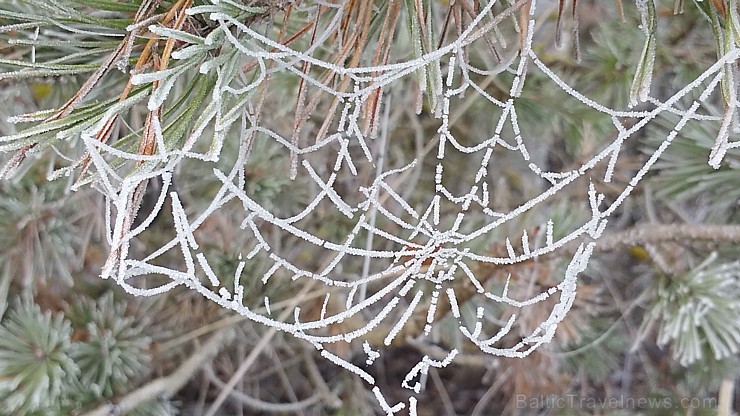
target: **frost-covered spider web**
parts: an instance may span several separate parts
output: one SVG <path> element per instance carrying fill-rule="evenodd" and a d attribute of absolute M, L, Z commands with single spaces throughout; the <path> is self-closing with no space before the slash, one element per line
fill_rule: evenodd
<path fill-rule="evenodd" d="M 364 378 L 388 415 L 407 407 L 415 415 L 417 401 L 387 403 L 370 370 L 384 348 L 401 339 L 430 337 L 440 319 L 453 319 L 463 337 L 485 354 L 522 358 L 549 341 L 575 301 L 577 280 L 612 215 L 689 121 L 712 121 L 721 125 L 709 163 L 718 167 L 726 150 L 738 144 L 729 140 L 738 106 L 730 74 L 739 52 L 734 47 L 695 80 L 663 102 L 650 97 L 648 82 L 637 91 L 641 110 L 607 108 L 573 89 L 545 64 L 532 47 L 540 22 L 537 2 L 483 2 L 449 42 L 431 42 L 432 20 L 439 18 L 416 1 L 418 16 L 409 16 L 410 35 L 405 39 L 392 11 L 403 3 L 390 0 L 382 12 L 370 2 L 304 1 L 292 13 L 305 13 L 310 24 L 298 31 L 309 41 L 295 42 L 283 28 L 259 31 L 233 13 L 249 8 L 238 2 L 212 0 L 213 5 L 192 7 L 186 13 L 209 22 L 213 30 L 203 36 L 154 26 L 150 31 L 188 44 L 171 55 L 180 63 L 165 70 L 134 75 L 135 84 L 159 83 L 147 100 L 157 147 L 152 156 L 124 152 L 94 139 L 117 109 L 82 135 L 98 175 L 95 183 L 107 195 L 111 253 L 102 273 L 135 295 L 152 296 L 182 285 L 250 319 L 312 343 L 328 360 Z M 584 106 L 611 120 L 616 135 L 581 165 L 562 171 L 550 170 L 541 140 L 522 124 L 520 98 L 532 73 L 540 73 L 563 91 L 564 105 Z M 189 69 L 213 77 L 205 110 L 181 147 L 168 145 L 158 113 L 179 79 L 187 77 Z M 620 187 L 615 198 L 607 198 L 597 185 L 612 182 L 624 145 L 656 118 L 669 113 L 680 119 L 660 146 Z M 483 270 L 524 264 L 576 243 L 554 284 L 512 294 L 513 280 L 491 285 Z M 278 155 L 267 163 L 277 164 L 300 190 L 299 208 L 280 206 L 281 195 L 258 199 L 250 184 L 256 180 L 254 159 L 269 148 Z M 200 232 L 218 215 L 237 221 L 229 227 L 248 243 L 233 250 L 235 266 L 229 275 L 219 275 Z M 512 208 L 497 202 L 496 178 L 502 165 L 516 165 L 522 177 L 539 187 L 537 195 Z M 132 241 L 148 228 L 165 205 L 170 205 L 176 238 L 138 258 L 132 255 Z M 565 230 L 539 209 L 566 194 L 579 196 L 590 208 L 589 219 Z M 171 178 L 184 168 L 213 182 L 208 204 L 193 212 Z M 429 368 L 448 366 L 460 351 L 451 347 L 442 359 L 423 355 L 398 383 L 418 394 Z M 133 226 L 144 183 L 159 176 L 164 180 L 154 209 Z M 699 111 L 722 84 L 730 94 L 724 117 L 707 116 Z M 478 306 L 466 317 L 462 303 L 471 297 L 469 290 L 485 304 L 508 305 L 505 315 L 490 319 L 486 307 Z M 520 312 L 547 302 L 552 307 L 535 327 L 520 326 Z M 393 134 L 400 124 L 397 107 L 407 107 L 425 126 L 406 129 L 407 136 Z M 466 110 L 487 114 L 490 122 L 462 129 L 453 126 Z M 366 365 L 353 364 L 336 344 L 360 344 Z M 475 65 L 470 57 L 472 49 L 491 50 L 496 43 L 501 56 Z M 369 26 L 375 28 L 377 48 L 360 55 L 352 49 L 367 42 Z M 122 177 L 110 157 L 138 162 L 133 173 Z M 516 226 L 535 212 L 543 220 L 537 232 Z M 176 252 L 182 267 L 172 268 L 157 262 L 162 255 Z M 507 30 L 515 34 L 520 48 L 502 46 Z M 287 317 L 271 313 L 278 303 L 291 312 Z M 298 297 L 300 291 L 319 291 L 320 297 Z M 285 96 L 285 82 L 295 86 L 296 95 Z M 489 86 L 494 79 L 506 89 L 495 93 Z M 126 102 L 147 99 L 142 93 Z M 260 302 L 244 302 L 247 296 Z"/>

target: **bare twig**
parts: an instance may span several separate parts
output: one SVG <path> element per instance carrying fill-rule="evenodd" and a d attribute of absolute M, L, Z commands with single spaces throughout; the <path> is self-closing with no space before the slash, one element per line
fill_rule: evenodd
<path fill-rule="evenodd" d="M 234 390 L 228 390 L 230 397 L 253 409 L 266 412 L 283 413 L 290 413 L 301 412 L 305 409 L 321 400 L 321 394 L 319 391 L 306 399 L 289 403 L 273 403 L 264 401 L 250 396 L 242 392 Z M 208 378 L 219 388 L 226 388 L 227 384 L 220 380 L 214 372 L 212 368 L 206 367 L 205 371 Z"/>
<path fill-rule="evenodd" d="M 444 407 L 446 414 L 454 416 L 456 415 L 451 399 L 445 388 L 444 383 L 441 379 L 438 373 L 437 369 L 432 367 L 429 371 L 429 373 L 433 383 L 439 394 L 439 397 Z"/>
<path fill-rule="evenodd" d="M 717 416 L 729 416 L 733 414 L 732 406 L 733 400 L 733 393 L 735 382 L 733 379 L 728 378 L 724 378 L 721 383 L 719 393 L 718 402 Z"/>
<path fill-rule="evenodd" d="M 337 409 L 342 405 L 341 399 L 331 390 L 322 376 L 315 361 L 315 356 L 311 354 L 310 350 L 307 349 L 304 353 L 304 362 L 308 371 L 309 378 L 311 379 L 322 398 L 323 402 L 327 404 L 332 408 Z"/>
<path fill-rule="evenodd" d="M 740 243 L 740 225 L 681 224 L 667 224 L 663 225 L 640 225 L 625 231 L 606 234 L 599 239 L 596 246 L 597 251 L 610 251 L 621 245 L 632 245 L 653 244 L 671 242 L 692 242 L 701 241 L 719 243 Z"/>
<path fill-rule="evenodd" d="M 277 332 L 276 327 L 271 327 L 263 336 L 262 338 L 225 385 L 221 392 L 209 409 L 206 416 L 214 416 L 227 397 L 231 394 L 238 381 L 241 380 L 249 369 L 254 363 L 262 352 L 269 344 Z M 283 321 L 289 317 L 298 303 L 304 300 L 309 291 L 316 281 L 311 279 L 292 300 L 291 305 L 284 310 L 278 318 L 279 321 Z"/>
<path fill-rule="evenodd" d="M 487 391 L 484 394 L 474 408 L 471 416 L 478 416 L 482 415 L 486 408 L 489 402 L 506 382 L 510 379 L 512 369 L 508 368 L 504 373 L 500 375 Z"/>

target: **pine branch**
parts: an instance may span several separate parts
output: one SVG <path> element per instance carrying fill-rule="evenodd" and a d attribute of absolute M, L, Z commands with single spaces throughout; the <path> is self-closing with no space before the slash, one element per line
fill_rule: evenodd
<path fill-rule="evenodd" d="M 176 371 L 169 375 L 152 381 L 125 396 L 117 404 L 106 404 L 82 416 L 108 416 L 124 414 L 134 409 L 141 404 L 159 397 L 171 397 L 181 389 L 191 378 L 195 372 L 199 369 L 223 347 L 227 344 L 233 333 L 228 327 L 217 332 L 199 349 L 193 353 L 191 357 L 184 361 Z"/>

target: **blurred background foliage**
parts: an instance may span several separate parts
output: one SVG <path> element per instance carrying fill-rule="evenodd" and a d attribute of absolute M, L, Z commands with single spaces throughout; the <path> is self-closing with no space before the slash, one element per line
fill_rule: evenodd
<path fill-rule="evenodd" d="M 0 135 L 16 139 L 3 141 L 4 162 L 13 165 L 13 154 L 26 158 L 11 178 L 0 182 L 0 415 L 81 415 L 102 405 L 119 402 L 187 367 L 188 360 L 207 348 L 209 337 L 227 327 L 230 332 L 197 371 L 190 371 L 177 389 L 144 398 L 129 415 L 200 415 L 220 400 L 220 414 L 381 415 L 374 399 L 358 378 L 325 362 L 308 346 L 227 312 L 181 287 L 156 298 L 132 298 L 98 277 L 107 253 L 103 199 L 88 186 L 71 193 L 71 186 L 94 179 L 83 174 L 46 179 L 56 169 L 82 165 L 61 155 L 84 155 L 77 135 L 116 101 L 129 76 L 115 69 L 93 86 L 78 108 L 41 129 L 7 122 L 8 118 L 35 112 L 27 121 L 43 121 L 74 96 L 120 42 L 106 33 L 121 33 L 133 20 L 143 1 L 7 0 L 0 2 L 0 124 Z M 481 357 L 462 340 L 454 320 L 443 320 L 430 335 L 438 344 L 459 347 L 466 359 L 430 374 L 419 414 L 534 414 L 716 414 L 721 391 L 729 389 L 736 410 L 740 408 L 735 380 L 740 372 L 740 240 L 669 238 L 621 244 L 595 255 L 582 278 L 576 303 L 552 342 L 526 359 Z M 544 62 L 581 93 L 612 109 L 628 106 L 645 37 L 636 8 L 627 1 L 572 1 L 578 20 L 566 9 L 558 23 L 558 2 L 543 3 L 533 47 Z M 613 233 L 652 224 L 740 225 L 740 148 L 730 150 L 719 170 L 706 164 L 720 123 L 690 121 L 610 226 Z M 616 132 L 610 119 L 581 104 L 562 106 L 566 95 L 542 73 L 532 70 L 518 108 L 524 135 L 542 138 L 537 154 L 554 170 L 566 171 L 588 159 L 612 140 Z M 661 100 L 688 83 L 718 58 L 718 16 L 737 13 L 735 0 L 692 2 L 655 0 L 657 43 L 650 94 Z M 254 143 L 245 192 L 274 212 L 291 216 L 309 200 L 306 180 L 290 180 L 279 147 L 263 140 Z M 214 80 L 186 62 L 178 64 L 187 73 L 172 88 L 179 100 L 164 111 L 170 147 L 178 147 L 184 134 L 195 126 Z M 674 405 L 684 398 L 708 399 L 697 407 L 518 409 L 514 403 L 520 397 L 667 397 Z M 218 276 L 232 275 L 238 261 L 229 255 L 250 246 L 225 209 L 197 230 Z M 233 1 L 234 13 L 263 30 L 296 32 L 308 16 L 298 11 L 285 19 L 293 0 Z M 626 181 L 672 129 L 679 116 L 667 115 L 626 145 L 616 171 L 616 181 Z M 495 181 L 498 206 L 514 208 L 542 189 L 514 167 L 504 163 Z M 174 184 L 187 197 L 188 209 L 198 213 L 221 185 L 184 163 Z M 517 268 L 476 271 L 490 274 L 487 287 L 503 287 L 507 274 L 532 274 L 541 286 L 553 285 L 565 263 L 557 256 Z M 433 135 L 436 125 L 426 114 L 396 124 L 391 136 L 411 138 L 397 141 L 389 151 L 391 158 L 418 151 L 424 146 L 414 134 Z M 276 93 L 266 104 L 275 130 L 293 128 L 280 102 L 295 103 L 296 80 L 275 74 Z M 589 211 L 582 201 L 564 194 L 559 202 L 540 209 L 559 226 L 581 223 Z M 472 100 L 453 127 L 462 135 L 476 136 L 476 128 L 491 122 L 481 104 Z M 435 345 L 400 344 L 392 346 L 380 368 L 391 377 L 411 353 L 432 351 Z M 328 212 L 316 223 L 316 235 L 346 235 L 348 225 Z M 488 304 L 471 293 L 461 306 L 464 319 L 482 305 L 491 316 L 500 316 L 502 306 Z M 423 0 L 439 29 L 456 2 Z M 142 131 L 145 100 L 131 103 L 125 122 L 133 132 Z M 252 279 L 245 279 L 245 303 L 258 310 L 265 295 Z M 487 91 L 495 96 L 507 94 L 511 75 L 503 73 L 487 81 Z M 152 15 L 165 14 L 187 2 L 144 0 Z M 510 24 L 501 30 L 509 45 L 497 51 L 509 57 L 518 49 L 518 36 Z M 139 243 L 171 238 L 161 217 Z M 142 36 L 118 65 L 133 66 L 146 48 Z M 210 25 L 197 16 L 189 16 L 186 31 L 207 35 Z M 136 148 L 136 134 L 114 133 L 114 144 L 123 149 Z M 270 286 L 276 298 L 290 299 L 294 287 L 289 284 Z M 472 63 L 491 63 L 490 50 L 470 50 Z M 719 96 L 705 110 L 721 119 L 724 108 Z M 399 28 L 396 43 L 410 42 L 415 32 Z M 224 141 L 224 163 L 237 152 L 233 141 Z M 382 387 L 401 400 L 405 393 L 397 386 Z M 528 218 L 513 227 L 532 228 L 539 218 Z M 409 117 L 403 105 L 392 108 L 393 117 Z M 261 357 L 242 373 L 243 363 L 256 352 Z M 431 192 L 430 183 L 419 182 L 412 192 Z M 147 86 L 133 87 L 130 97 L 149 92 Z M 540 323 L 542 309 L 523 319 Z M 387 10 L 387 2 L 377 0 L 378 13 Z M 264 272 L 247 268 L 241 277 Z M 256 72 L 240 74 L 248 84 Z M 342 356 L 360 355 L 347 347 Z M 306 48 L 305 38 L 291 47 Z M 398 13 L 408 14 L 409 1 Z M 410 83 L 408 89 L 426 87 Z"/>

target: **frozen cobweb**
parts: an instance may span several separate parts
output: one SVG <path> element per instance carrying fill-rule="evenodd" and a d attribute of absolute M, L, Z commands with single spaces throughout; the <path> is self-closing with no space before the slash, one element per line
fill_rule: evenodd
<path fill-rule="evenodd" d="M 712 119 L 723 125 L 709 163 L 718 167 L 726 150 L 739 144 L 729 140 L 737 106 L 734 84 L 725 118 L 712 117 L 699 111 L 720 84 L 733 82 L 727 72 L 739 56 L 734 47 L 687 86 L 661 102 L 649 96 L 649 84 L 639 87 L 640 110 L 607 108 L 573 89 L 545 64 L 531 46 L 538 27 L 538 2 L 483 2 L 452 40 L 439 46 L 422 37 L 409 37 L 410 50 L 398 52 L 389 42 L 364 59 L 326 54 L 326 50 L 355 43 L 362 32 L 347 30 L 348 13 L 357 13 L 347 1 L 304 1 L 292 11 L 308 15 L 310 42 L 292 45 L 278 29 L 258 32 L 226 11 L 245 6 L 237 2 L 211 0 L 212 5 L 192 7 L 186 12 L 209 22 L 215 29 L 204 37 L 154 26 L 151 31 L 189 44 L 172 55 L 182 63 L 164 71 L 137 74 L 134 83 L 159 82 L 150 97 L 134 95 L 130 100 L 147 100 L 157 144 L 154 156 L 126 153 L 93 138 L 107 119 L 81 133 L 97 173 L 96 185 L 107 195 L 111 253 L 102 273 L 136 296 L 153 296 L 182 285 L 245 317 L 310 342 L 328 360 L 362 377 L 390 416 L 404 408 L 415 415 L 417 399 L 388 404 L 369 369 L 384 349 L 400 337 L 427 338 L 440 318 L 435 310 L 443 303 L 465 339 L 492 356 L 523 357 L 549 341 L 575 301 L 577 281 L 609 219 L 689 121 Z M 616 133 L 610 143 L 581 165 L 567 171 L 551 171 L 538 152 L 538 137 L 529 137 L 521 123 L 519 99 L 530 75 L 538 71 L 563 91 L 566 105 L 584 105 L 612 121 Z M 168 148 L 157 113 L 178 79 L 187 75 L 192 56 L 210 53 L 216 44 L 223 45 L 218 57 L 199 63 L 198 72 L 213 75 L 212 96 L 183 147 Z M 247 193 L 250 161 L 260 141 L 279 147 L 286 175 L 305 184 L 309 197 L 301 209 L 288 213 Z M 556 284 L 532 289 L 524 298 L 509 293 L 510 281 L 493 288 L 479 272 L 481 264 L 501 266 L 521 264 L 562 248 L 567 244 L 578 244 Z M 662 143 L 613 198 L 605 198 L 594 182 L 610 183 L 624 144 L 664 112 L 678 115 L 678 121 Z M 240 222 L 238 232 L 246 234 L 251 245 L 235 252 L 233 275 L 219 276 L 197 233 L 211 217 L 225 211 Z M 499 233 L 546 202 L 556 201 L 564 191 L 579 193 L 590 208 L 589 219 L 556 236 L 556 220 L 544 218 L 537 234 L 522 228 L 514 237 L 498 240 Z M 499 209 L 494 202 L 496 165 L 505 162 L 519 164 L 527 176 L 542 183 L 541 193 L 515 208 Z M 465 319 L 457 288 L 470 285 L 484 302 L 506 305 L 519 312 L 548 300 L 552 309 L 537 326 L 526 331 L 518 327 L 518 312 L 490 319 L 482 305 Z M 408 106 L 437 127 L 436 134 L 421 138 L 420 147 L 391 157 L 387 149 L 414 138 L 391 136 L 392 106 Z M 218 184 L 207 207 L 190 213 L 181 191 L 171 184 L 177 165 L 185 164 Z M 133 240 L 150 225 L 163 206 L 170 205 L 176 238 L 138 258 L 131 256 Z M 423 356 L 398 383 L 419 394 L 429 368 L 448 366 L 459 352 L 452 347 L 442 359 Z M 136 226 L 131 227 L 144 181 L 160 176 L 164 182 L 154 209 Z M 462 136 L 449 126 L 462 110 L 490 113 L 490 123 L 470 129 Z M 496 64 L 482 68 L 472 65 L 467 52 L 474 47 L 488 49 L 497 42 L 502 55 Z M 352 362 L 331 346 L 340 343 L 357 344 L 368 359 Z M 521 44 L 515 52 L 502 47 L 504 25 L 517 28 Z M 122 177 L 109 161 L 110 156 L 139 162 L 134 172 Z M 342 234 L 320 231 L 317 221 L 341 217 Z M 281 81 L 299 85 L 297 97 L 282 97 L 272 85 Z M 160 265 L 156 259 L 173 250 L 182 258 L 180 269 Z M 272 299 L 270 285 L 292 285 L 294 298 Z M 245 285 L 262 293 L 259 307 L 245 305 Z M 381 36 L 392 36 L 398 22 L 379 16 Z M 416 2 L 420 19 L 411 18 L 409 25 L 440 18 Z M 486 86 L 496 76 L 509 90 L 495 97 Z M 291 107 L 288 118 L 264 113 L 267 108 Z M 290 315 L 277 317 L 272 311 L 277 303 L 290 305 Z M 223 150 L 235 131 L 238 136 L 237 149 Z M 411 194 L 410 187 L 429 186 L 428 195 Z M 319 298 L 297 296 L 302 289 L 320 292 Z M 406 328 L 418 316 L 426 317 L 413 330 Z M 388 10 L 401 5 L 401 0 L 389 2 Z M 428 34 L 432 24 L 415 32 Z M 245 78 L 245 67 L 257 75 Z M 518 7 L 529 7 L 520 17 Z M 646 14 L 645 1 L 637 3 Z"/>

